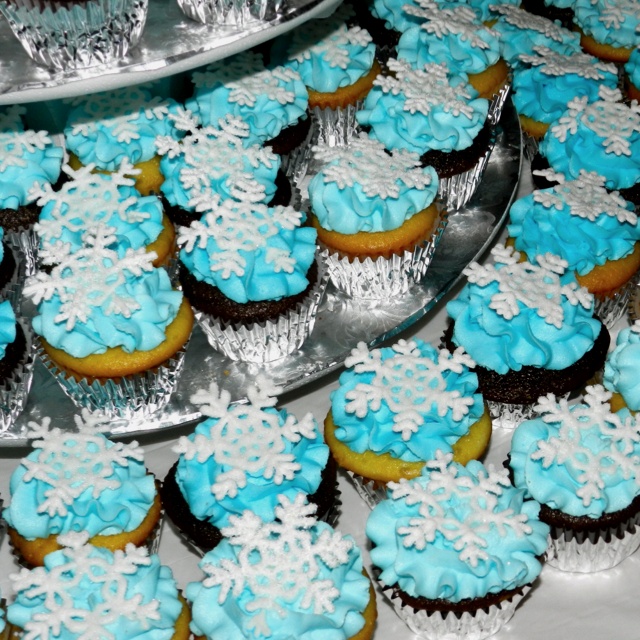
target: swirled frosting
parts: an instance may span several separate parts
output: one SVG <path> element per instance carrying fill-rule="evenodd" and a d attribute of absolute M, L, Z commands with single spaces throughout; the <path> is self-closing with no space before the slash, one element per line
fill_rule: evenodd
<path fill-rule="evenodd" d="M 539 503 L 524 499 L 524 491 L 510 486 L 505 472 L 497 472 L 491 467 L 487 470 L 480 462 L 473 460 L 465 466 L 453 462 L 443 469 L 445 458 L 439 457 L 436 461 L 428 464 L 422 475 L 408 482 L 392 483 L 388 498 L 374 507 L 367 521 L 366 534 L 374 546 L 371 552 L 372 563 L 381 570 L 379 580 L 386 585 L 396 585 L 410 596 L 458 602 L 470 598 L 478 598 L 527 585 L 538 577 L 541 567 L 538 557 L 545 553 L 549 527 L 538 520 Z"/>
<path fill-rule="evenodd" d="M 640 429 L 628 410 L 624 408 L 615 415 L 610 412 L 607 401 L 610 396 L 602 387 L 588 387 L 584 403 L 570 406 L 564 401 L 557 404 L 553 395 L 541 399 L 537 408 L 542 416 L 520 423 L 512 437 L 510 460 L 515 485 L 539 502 L 571 516 L 596 518 L 625 509 L 640 493 Z"/>
<path fill-rule="evenodd" d="M 125 159 L 134 164 L 149 160 L 157 155 L 155 141 L 157 136 L 166 135 L 178 136 L 169 114 L 177 113 L 178 105 L 174 100 L 153 97 L 148 90 L 137 87 L 128 87 L 108 92 L 96 94 L 75 99 L 75 106 L 69 113 L 64 133 L 68 150 L 77 156 L 82 164 L 95 164 L 98 168 L 109 171 L 117 169 Z"/>
<path fill-rule="evenodd" d="M 410 28 L 420 24 L 420 19 L 407 13 L 403 8 L 408 5 L 418 7 L 419 3 L 415 0 L 373 0 L 371 7 L 371 13 L 376 17 L 385 21 L 387 28 L 402 32 L 404 32 Z"/>
<path fill-rule="evenodd" d="M 241 118 L 249 124 L 251 134 L 261 143 L 274 138 L 285 128 L 297 122 L 306 112 L 308 101 L 308 93 L 305 85 L 297 72 L 286 67 L 265 68 L 261 55 L 248 51 L 209 65 L 204 71 L 194 73 L 192 77 L 195 85 L 194 96 L 186 101 L 186 107 L 194 113 L 204 125 L 217 125 L 218 121 L 230 114 Z"/>
<path fill-rule="evenodd" d="M 623 398 L 627 406 L 633 411 L 640 411 L 640 322 L 636 321 L 632 327 L 626 327 L 619 332 L 616 341 L 616 347 L 607 357 L 605 364 L 603 384 L 609 391 L 619 393 Z"/>
<path fill-rule="evenodd" d="M 11 304 L 8 300 L 0 302 L 0 359 L 4 358 L 5 356 L 7 346 L 15 341 L 16 335 L 16 318 L 15 313 Z"/>
<path fill-rule="evenodd" d="M 574 13 L 574 21 L 586 35 L 593 37 L 597 42 L 607 44 L 614 47 L 633 48 L 637 47 L 640 42 L 640 11 L 636 0 L 576 0 L 573 7 Z"/>
<path fill-rule="evenodd" d="M 485 99 L 471 97 L 478 94 L 466 83 L 466 77 L 451 75 L 445 63 L 425 65 L 421 70 L 412 70 L 407 62 L 393 59 L 387 63 L 395 75 L 376 78 L 374 86 L 365 99 L 363 107 L 355 116 L 361 125 L 370 127 L 370 135 L 381 142 L 389 149 L 405 149 L 422 155 L 429 150 L 458 151 L 468 148 L 485 124 L 489 103 Z"/>
<path fill-rule="evenodd" d="M 624 69 L 628 77 L 631 84 L 640 89 L 640 47 L 633 50 L 628 62 L 625 65 Z"/>
<path fill-rule="evenodd" d="M 479 13 L 480 17 L 483 22 L 493 22 L 496 18 L 495 7 L 497 3 L 493 0 L 465 0 L 465 4 L 467 4 Z M 520 6 L 522 0 L 500 0 L 500 5 L 510 4 L 511 5 Z"/>

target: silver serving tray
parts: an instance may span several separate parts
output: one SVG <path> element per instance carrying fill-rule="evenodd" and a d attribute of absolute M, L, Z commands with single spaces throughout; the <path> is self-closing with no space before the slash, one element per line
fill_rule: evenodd
<path fill-rule="evenodd" d="M 313 332 L 300 351 L 275 363 L 261 365 L 233 362 L 212 349 L 200 329 L 196 327 L 187 351 L 184 369 L 176 392 L 164 409 L 141 421 L 114 420 L 111 425 L 111 434 L 141 434 L 186 424 L 199 419 L 201 415 L 188 401 L 196 390 L 207 387 L 214 380 L 230 392 L 235 401 L 246 399 L 246 390 L 259 373 L 264 373 L 287 392 L 306 385 L 339 368 L 358 342 L 363 341 L 372 346 L 391 338 L 429 313 L 439 299 L 447 293 L 461 277 L 462 271 L 470 262 L 481 257 L 502 226 L 518 187 L 522 158 L 521 132 L 513 104 L 508 99 L 498 128 L 497 141 L 479 189 L 467 207 L 449 216 L 449 221 L 424 280 L 402 296 L 385 302 L 357 301 L 336 290 L 330 285 L 324 300 L 321 304 Z M 38 361 L 35 368 L 33 385 L 25 411 L 8 431 L 0 434 L 0 446 L 25 445 L 27 422 L 50 416 L 54 425 L 74 427 L 73 415 L 79 412 L 42 364 Z"/>

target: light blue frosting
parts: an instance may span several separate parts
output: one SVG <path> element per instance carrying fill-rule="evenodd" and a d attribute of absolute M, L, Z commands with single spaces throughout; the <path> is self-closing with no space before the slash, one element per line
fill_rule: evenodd
<path fill-rule="evenodd" d="M 111 535 L 135 530 L 148 514 L 156 496 L 155 480 L 146 470 L 144 463 L 129 457 L 127 466 L 115 465 L 112 477 L 117 486 L 103 489 L 96 498 L 93 494 L 93 488 L 87 488 L 67 506 L 67 515 L 50 515 L 45 512 L 38 513 L 37 509 L 45 500 L 45 493 L 52 489 L 52 484 L 38 478 L 24 479 L 28 470 L 24 463 L 17 467 L 11 476 L 9 488 L 12 502 L 3 510 L 3 516 L 11 527 L 28 540 L 75 531 L 80 532 L 86 531 L 90 537 L 98 535 Z M 36 463 L 47 454 L 37 449 L 28 454 L 27 459 Z M 90 443 L 86 451 L 97 451 L 96 444 Z M 65 471 L 61 464 L 57 465 L 57 473 L 63 475 Z M 92 473 L 88 463 L 84 473 Z M 114 445 L 107 443 L 108 448 Z"/>
<path fill-rule="evenodd" d="M 273 521 L 275 517 L 275 509 L 278 505 L 278 495 L 285 495 L 292 501 L 300 492 L 309 495 L 314 494 L 320 485 L 322 472 L 326 466 L 329 454 L 329 450 L 318 430 L 315 439 L 303 437 L 296 443 L 285 440 L 283 454 L 292 454 L 301 467 L 290 481 L 285 479 L 281 484 L 276 484 L 272 479 L 263 477 L 264 468 L 253 473 L 247 472 L 247 485 L 238 489 L 237 495 L 217 500 L 210 488 L 219 476 L 230 471 L 234 468 L 232 464 L 221 464 L 211 455 L 203 462 L 198 459 L 188 459 L 184 456 L 179 457 L 176 475 L 176 480 L 181 492 L 194 516 L 201 520 L 207 521 L 219 528 L 227 526 L 231 515 L 240 515 L 246 510 L 250 510 L 265 521 Z M 198 434 L 211 440 L 211 429 L 218 419 L 210 418 L 199 424 L 189 439 L 193 440 Z M 273 409 L 264 409 L 268 413 L 278 416 L 280 426 L 284 425 L 287 413 Z"/>
<path fill-rule="evenodd" d="M 333 612 L 314 613 L 312 607 L 302 605 L 300 596 L 294 599 L 277 598 L 281 609 L 257 609 L 264 613 L 266 622 L 272 632 L 268 640 L 348 640 L 362 629 L 364 622 L 362 614 L 369 601 L 369 581 L 362 573 L 363 567 L 361 553 L 355 543 L 349 552 L 347 562 L 332 569 L 319 560 L 319 572 L 314 581 L 331 581 L 341 594 L 333 602 L 334 608 Z M 224 601 L 220 601 L 220 586 L 205 587 L 200 581 L 187 584 L 185 595 L 192 604 L 192 617 L 191 630 L 197 635 L 202 635 L 208 640 L 252 640 L 265 636 L 255 634 L 251 626 L 257 612 L 250 608 L 255 599 L 249 587 L 245 586 L 239 594 L 230 593 Z M 241 548 L 231 544 L 227 539 L 223 539 L 215 548 L 204 556 L 199 565 L 202 569 L 206 565 L 220 566 L 224 563 L 237 564 Z M 325 532 L 334 531 L 327 523 L 319 522 L 311 528 L 314 538 Z"/>
<path fill-rule="evenodd" d="M 603 435 L 599 427 L 590 419 L 581 418 L 586 426 L 572 431 L 579 436 L 579 445 L 563 438 L 567 456 L 559 463 L 557 455 L 551 464 L 544 466 L 542 459 L 531 459 L 539 447 L 539 441 L 547 442 L 559 436 L 561 425 L 559 421 L 548 421 L 540 417 L 521 423 L 514 432 L 511 444 L 510 463 L 513 473 L 515 486 L 522 488 L 528 496 L 549 507 L 577 517 L 599 518 L 606 513 L 612 513 L 625 508 L 640 494 L 640 485 L 638 481 L 640 452 L 640 441 L 636 440 L 629 452 L 623 452 L 623 441 L 615 442 L 611 435 Z M 617 449 L 619 453 L 630 460 L 635 457 L 634 470 L 625 476 L 618 464 L 609 458 L 610 464 L 600 467 L 598 477 L 603 481 L 598 492 L 600 497 L 593 497 L 587 506 L 577 494 L 585 486 L 584 469 L 574 461 L 568 451 L 575 451 L 578 446 L 586 453 L 577 455 L 583 461 L 588 452 L 596 455 Z M 631 414 L 626 408 L 617 413 L 623 420 Z M 580 407 L 590 412 L 585 404 L 569 406 L 572 412 Z"/>
<path fill-rule="evenodd" d="M 193 97 L 186 100 L 186 108 L 193 112 L 204 125 L 217 125 L 219 120 L 230 114 L 241 118 L 249 124 L 251 134 L 261 143 L 276 137 L 282 129 L 296 123 L 306 112 L 308 104 L 308 92 L 298 73 L 281 67 L 271 70 L 266 69 L 260 55 L 248 51 L 212 64 L 202 71 L 193 74 L 193 80 L 196 87 Z M 261 86 L 257 86 L 256 73 L 262 80 Z M 239 93 L 236 98 L 235 91 Z"/>
<path fill-rule="evenodd" d="M 524 586 L 534 581 L 541 571 L 541 565 L 537 558 L 545 553 L 549 527 L 538 520 L 539 503 L 524 499 L 524 491 L 505 485 L 492 510 L 496 514 L 509 510 L 525 516 L 531 532 L 520 536 L 508 524 L 500 531 L 494 523 L 488 531 L 473 530 L 485 544 L 482 548 L 488 555 L 488 559 L 479 559 L 476 567 L 469 562 L 461 560 L 459 549 L 454 548 L 455 540 L 448 540 L 437 531 L 433 541 L 427 542 L 423 549 L 405 545 L 401 531 L 415 519 L 423 519 L 419 512 L 420 504 L 408 504 L 406 499 L 386 499 L 374 507 L 367 521 L 365 532 L 374 545 L 371 554 L 372 563 L 382 570 L 379 579 L 385 585 L 397 585 L 410 596 L 458 602 Z M 446 515 L 452 519 L 464 522 L 473 517 L 474 506 L 462 491 L 454 491 L 450 498 L 439 501 Z M 467 479 L 470 485 L 477 485 L 488 473 L 480 462 L 473 460 L 465 466 L 454 463 L 460 477 Z M 422 475 L 409 483 L 430 489 L 431 472 L 425 469 Z M 442 494 L 442 489 L 435 489 L 437 493 Z"/>
<path fill-rule="evenodd" d="M 633 411 L 640 411 L 640 333 L 637 332 L 638 326 L 636 322 L 635 331 L 630 327 L 623 328 L 618 334 L 615 348 L 607 357 L 605 364 L 603 385 L 611 392 L 618 392 L 623 398 L 627 406 Z"/>
<path fill-rule="evenodd" d="M 127 600 L 140 597 L 140 608 L 156 600 L 160 603 L 157 609 L 159 619 L 133 620 L 123 614 L 104 626 L 104 630 L 119 640 L 171 640 L 175 632 L 175 624 L 182 610 L 182 605 L 178 597 L 178 590 L 170 568 L 161 564 L 158 555 L 150 555 L 151 563 L 147 566 L 138 566 L 134 573 L 121 574 L 127 585 L 124 596 Z M 90 581 L 86 573 L 70 568 L 66 548 L 45 556 L 45 565 L 32 571 L 49 573 L 61 567 L 67 567 L 61 576 L 67 586 L 64 597 L 71 599 L 73 609 L 95 611 L 104 606 L 105 583 Z M 10 604 L 7 610 L 7 621 L 21 628 L 41 616 L 46 616 L 50 611 L 45 600 L 45 594 L 39 593 L 33 595 L 26 589 L 17 591 L 15 601 Z M 93 548 L 90 556 L 110 565 L 114 565 L 114 554 L 107 549 Z M 77 640 L 81 632 L 69 630 L 66 621 L 61 621 L 60 633 L 55 635 L 56 640 Z"/>
<path fill-rule="evenodd" d="M 460 418 L 455 417 L 451 407 L 447 408 L 446 413 L 440 415 L 436 399 L 441 394 L 441 390 L 428 386 L 415 396 L 413 404 L 423 421 L 406 441 L 394 428 L 394 419 L 399 413 L 390 405 L 388 398 L 383 396 L 379 407 L 374 409 L 369 405 L 365 415 L 361 417 L 346 409 L 351 400 L 348 396 L 359 385 L 369 385 L 376 377 L 374 373 L 369 371 L 357 373 L 353 367 L 347 368 L 341 375 L 339 381 L 340 385 L 331 395 L 331 408 L 336 438 L 358 453 L 372 451 L 379 455 L 388 453 L 395 458 L 410 462 L 425 461 L 433 458 L 437 450 L 452 452 L 452 446 L 459 438 L 468 433 L 470 426 L 481 418 L 484 412 L 484 401 L 478 390 L 477 376 L 467 366 L 461 365 L 461 371 L 457 373 L 449 370 L 442 373 L 447 392 L 459 391 L 460 397 L 473 400 L 467 413 Z M 439 359 L 438 351 L 428 343 L 415 339 L 421 357 L 437 363 Z M 390 346 L 379 350 L 382 362 L 390 359 L 397 354 Z M 433 399 L 428 408 L 420 404 L 430 393 Z M 391 394 L 392 378 L 386 390 Z M 422 371 L 427 368 L 421 365 Z"/>
<path fill-rule="evenodd" d="M 171 99 L 162 100 L 158 97 L 153 97 L 148 90 L 137 87 L 129 87 L 106 93 L 98 94 L 84 98 L 70 111 L 64 132 L 67 148 L 71 152 L 75 154 L 84 165 L 95 164 L 98 168 L 109 171 L 115 171 L 126 158 L 133 164 L 149 160 L 157 155 L 155 143 L 156 137 L 164 135 L 178 137 L 178 133 L 169 115 L 177 113 L 179 107 L 178 103 Z M 132 133 L 121 139 L 118 132 L 122 128 Z"/>
<path fill-rule="evenodd" d="M 563 207 L 547 206 L 534 200 L 534 195 L 530 194 L 516 201 L 510 210 L 509 236 L 515 240 L 515 249 L 525 252 L 530 262 L 537 263 L 538 256 L 550 253 L 559 256 L 568 262 L 568 268 L 582 276 L 592 271 L 595 266 L 601 265 L 610 260 L 618 260 L 631 254 L 640 238 L 640 225 L 621 221 L 616 217 L 599 211 L 598 203 L 594 203 L 594 214 L 599 214 L 596 220 L 592 221 L 571 213 L 572 207 L 567 202 L 563 188 L 541 190 L 541 194 L 547 193 L 556 195 Z M 581 183 L 566 182 L 564 187 L 579 189 Z M 628 211 L 633 211 L 633 205 L 626 202 Z"/>
<path fill-rule="evenodd" d="M 636 88 L 640 88 L 640 48 L 636 48 L 632 53 L 629 59 L 624 68 L 627 75 L 630 81 Z"/>
<path fill-rule="evenodd" d="M 8 300 L 0 302 L 0 359 L 4 358 L 5 356 L 7 346 L 15 341 L 16 337 L 16 320 L 15 313 L 11 304 Z"/>
<path fill-rule="evenodd" d="M 574 21 L 586 35 L 593 37 L 597 42 L 607 44 L 614 47 L 633 48 L 639 45 L 640 37 L 640 13 L 637 2 L 633 0 L 575 0 L 574 7 Z M 620 22 L 611 20 L 613 16 L 620 17 Z"/>
<path fill-rule="evenodd" d="M 411 15 L 403 10 L 403 6 L 410 5 L 419 7 L 417 0 L 373 0 L 371 7 L 371 13 L 376 17 L 380 19 L 385 20 L 387 28 L 402 32 L 404 32 L 410 28 L 418 25 L 422 22 L 420 18 Z"/>
<path fill-rule="evenodd" d="M 507 5 L 514 5 L 519 7 L 521 4 L 521 0 L 502 0 L 498 3 L 494 0 L 463 0 L 461 4 L 467 4 L 479 12 L 481 19 L 486 22 L 495 20 L 497 16 L 495 12 L 490 8 L 496 4 Z"/>
<path fill-rule="evenodd" d="M 6 625 L 5 618 L 5 613 L 3 609 L 0 609 L 0 633 L 2 633 L 5 629 Z"/>
<path fill-rule="evenodd" d="M 166 340 L 166 328 L 175 318 L 183 298 L 182 292 L 173 289 L 167 272 L 163 269 L 154 269 L 137 277 L 129 276 L 124 284 L 117 289 L 120 296 L 133 298 L 139 303 L 140 308 L 132 312 L 129 318 L 119 314 L 105 314 L 102 307 L 94 307 L 86 322 L 76 321 L 75 326 L 72 330 L 67 330 L 65 321 L 60 321 L 56 319 L 60 312 L 61 302 L 59 295 L 55 294 L 48 300 L 41 301 L 37 314 L 33 319 L 33 327 L 36 333 L 44 338 L 54 347 L 63 350 L 73 356 L 79 358 L 92 354 L 104 353 L 110 347 L 121 347 L 127 354 L 136 351 L 147 351 L 153 349 Z M 70 287 L 74 280 L 69 278 Z"/>
<path fill-rule="evenodd" d="M 552 6 L 563 9 L 573 9 L 575 4 L 575 0 L 543 0 L 547 6 Z"/>

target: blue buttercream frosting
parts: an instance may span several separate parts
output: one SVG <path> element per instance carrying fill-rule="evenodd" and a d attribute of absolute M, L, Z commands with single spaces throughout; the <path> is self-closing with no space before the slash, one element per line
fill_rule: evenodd
<path fill-rule="evenodd" d="M 282 129 L 296 123 L 306 112 L 308 104 L 308 93 L 305 85 L 297 72 L 289 68 L 281 67 L 266 70 L 261 55 L 248 51 L 208 66 L 204 70 L 193 74 L 195 89 L 194 96 L 186 101 L 186 107 L 194 113 L 204 125 L 217 125 L 219 120 L 229 115 L 240 117 L 249 124 L 250 131 L 261 143 L 276 137 Z"/>
<path fill-rule="evenodd" d="M 550 409 L 555 403 L 555 397 L 538 408 L 542 416 L 520 423 L 512 437 L 510 460 L 515 484 L 540 503 L 572 516 L 598 518 L 607 513 L 613 513 L 628 507 L 640 493 L 640 434 L 637 425 L 626 408 L 613 415 L 607 409 L 606 400 L 609 396 L 602 387 L 588 387 L 587 403 Z"/>
<path fill-rule="evenodd" d="M 484 22 L 493 22 L 497 17 L 494 8 L 498 3 L 493 0 L 465 0 L 463 4 L 467 4 L 477 11 Z M 521 3 L 521 0 L 500 0 L 499 5 L 514 5 L 519 7 Z"/>
<path fill-rule="evenodd" d="M 16 335 L 16 320 L 15 313 L 11 304 L 8 300 L 6 300 L 0 303 L 0 359 L 4 358 L 7 346 L 15 341 Z"/>
<path fill-rule="evenodd" d="M 538 519 L 539 503 L 524 499 L 524 490 L 511 487 L 503 472 L 499 481 L 494 479 L 499 475 L 492 469 L 488 471 L 479 461 L 470 461 L 466 467 L 452 462 L 444 474 L 433 464 L 428 465 L 419 477 L 407 482 L 393 483 L 387 499 L 375 506 L 367 520 L 366 533 L 374 545 L 371 554 L 372 563 L 381 570 L 379 580 L 386 585 L 396 585 L 409 596 L 458 602 L 524 586 L 534 581 L 540 573 L 541 565 L 538 559 L 546 550 L 549 527 Z M 491 502 L 487 498 L 487 479 L 490 474 L 495 483 L 490 490 Z M 427 520 L 432 535 L 419 531 L 420 523 Z M 419 543 L 410 544 L 408 533 L 414 533 Z M 469 542 L 469 531 L 473 531 L 473 542 Z"/>
<path fill-rule="evenodd" d="M 458 354 L 455 366 L 447 352 L 440 352 L 429 344 L 417 339 L 409 344 L 403 341 L 396 345 L 369 352 L 360 345 L 346 361 L 348 368 L 341 374 L 338 388 L 331 395 L 331 408 L 336 438 L 358 453 L 369 451 L 410 462 L 424 461 L 433 458 L 438 450 L 450 452 L 454 443 L 469 431 L 470 426 L 481 418 L 484 412 L 484 401 L 478 390 L 477 375 L 470 370 L 474 363 L 462 354 Z M 366 407 L 359 406 L 367 396 Z M 407 413 L 413 413 L 413 419 L 405 417 Z"/>
<path fill-rule="evenodd" d="M 640 88 L 640 48 L 636 48 L 632 53 L 629 59 L 624 68 L 627 75 L 630 81 L 636 88 Z"/>
<path fill-rule="evenodd" d="M 636 0 L 576 0 L 573 7 L 574 13 L 574 22 L 585 34 L 590 36 L 598 42 L 615 47 L 634 48 L 639 45 L 640 19 L 640 11 Z"/>
<path fill-rule="evenodd" d="M 615 349 L 608 355 L 605 364 L 603 383 L 606 389 L 620 394 L 629 408 L 635 412 L 640 410 L 640 323 L 636 322 L 632 327 L 626 327 L 618 333 Z"/>
<path fill-rule="evenodd" d="M 356 113 L 359 124 L 370 127 L 370 135 L 381 142 L 389 149 L 406 149 L 421 155 L 430 150 L 449 151 L 469 148 L 485 123 L 489 104 L 486 99 L 472 97 L 478 94 L 467 83 L 465 77 L 450 75 L 446 64 L 429 64 L 418 70 L 412 70 L 407 62 L 390 60 L 388 64 L 394 75 L 376 79 L 374 86 L 364 101 L 363 109 Z"/>
<path fill-rule="evenodd" d="M 404 7 L 408 5 L 418 7 L 420 6 L 416 0 L 373 0 L 371 7 L 371 13 L 376 17 L 385 21 L 387 28 L 402 32 L 404 32 L 410 28 L 420 24 L 421 20 L 415 16 L 411 15 L 404 10 Z"/>

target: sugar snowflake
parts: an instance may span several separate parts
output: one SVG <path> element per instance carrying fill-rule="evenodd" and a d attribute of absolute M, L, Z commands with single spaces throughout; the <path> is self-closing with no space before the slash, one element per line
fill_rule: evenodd
<path fill-rule="evenodd" d="M 563 76 L 572 74 L 583 78 L 598 81 L 604 80 L 606 73 L 617 75 L 617 70 L 614 64 L 601 61 L 588 54 L 577 52 L 566 55 L 562 55 L 547 47 L 541 46 L 536 46 L 534 55 L 522 54 L 518 57 L 520 61 L 535 67 L 541 67 L 542 72 L 548 76 Z"/>
<path fill-rule="evenodd" d="M 312 149 L 317 160 L 325 165 L 322 169 L 325 183 L 335 182 L 340 190 L 358 184 L 368 197 L 379 197 L 383 199 L 399 197 L 401 184 L 412 189 L 423 190 L 432 183 L 431 175 L 421 165 L 419 155 L 404 149 L 398 149 L 387 152 L 383 144 L 371 138 L 364 133 L 360 133 L 359 137 L 353 138 L 348 146 L 339 146 L 317 145 Z"/>
<path fill-rule="evenodd" d="M 612 394 L 599 385 L 587 387 L 584 403 L 570 406 L 566 399 L 557 400 L 553 394 L 540 398 L 535 408 L 541 415 L 544 422 L 558 426 L 557 435 L 537 442 L 537 450 L 530 456 L 535 460 L 541 460 L 543 468 L 547 468 L 554 464 L 570 467 L 577 472 L 576 480 L 581 486 L 575 491 L 586 507 L 594 500 L 599 499 L 606 484 L 605 477 L 619 474 L 625 479 L 634 479 L 640 490 L 640 456 L 635 452 L 640 442 L 640 427 L 632 416 L 621 417 L 619 413 L 612 413 L 608 401 Z M 591 440 L 595 437 L 598 442 L 606 441 L 610 444 L 594 452 Z"/>
<path fill-rule="evenodd" d="M 223 559 L 218 566 L 205 562 L 203 569 L 206 575 L 203 584 L 206 588 L 220 586 L 219 602 L 225 602 L 230 592 L 237 598 L 243 591 L 250 593 L 246 608 L 254 615 L 250 625 L 256 637 L 270 637 L 272 632 L 267 623 L 267 612 L 284 618 L 287 612 L 283 603 L 299 601 L 300 608 L 310 610 L 316 615 L 335 610 L 334 601 L 341 595 L 331 578 L 321 578 L 324 566 L 333 569 L 346 564 L 354 544 L 351 539 L 327 527 L 317 533 L 315 516 L 316 505 L 307 504 L 305 495 L 299 494 L 292 503 L 284 496 L 279 496 L 280 505 L 276 509 L 276 522 L 265 523 L 256 515 L 247 510 L 242 516 L 231 516 L 231 525 L 222 530 L 222 535 L 237 548 L 237 560 Z"/>
<path fill-rule="evenodd" d="M 502 487 L 510 486 L 507 469 L 496 470 L 491 464 L 486 470 L 471 478 L 467 475 L 458 476 L 459 468 L 451 463 L 452 455 L 437 451 L 435 460 L 424 465 L 429 472 L 428 485 L 422 486 L 419 482 L 402 480 L 398 483 L 393 482 L 388 484 L 393 500 L 404 499 L 408 505 L 419 505 L 419 517 L 411 518 L 407 526 L 398 528 L 399 535 L 403 536 L 403 546 L 422 550 L 439 536 L 453 544 L 453 549 L 459 552 L 459 559 L 475 568 L 480 561 L 488 560 L 489 556 L 485 549 L 488 544 L 484 536 L 496 530 L 499 536 L 504 537 L 509 529 L 519 537 L 532 532 L 526 514 L 516 514 L 512 508 L 497 510 L 498 497 L 502 495 Z M 461 508 L 462 503 L 469 508 Z"/>
<path fill-rule="evenodd" d="M 509 24 L 520 29 L 538 32 L 548 38 L 560 43 L 571 33 L 566 29 L 556 24 L 550 20 L 541 16 L 535 15 L 515 5 L 509 4 L 495 4 L 490 6 L 491 11 L 501 14 L 502 19 Z"/>
<path fill-rule="evenodd" d="M 78 640 L 120 640 L 106 627 L 121 618 L 126 618 L 148 630 L 153 621 L 160 619 L 160 602 L 155 598 L 144 604 L 142 593 L 131 593 L 127 581 L 127 576 L 135 574 L 140 567 L 149 566 L 151 562 L 146 549 L 128 544 L 125 551 L 115 551 L 112 556 L 95 552 L 95 547 L 86 544 L 88 533 L 75 533 L 59 537 L 58 541 L 66 547 L 61 550 L 65 557 L 65 562 L 49 568 L 37 567 L 31 570 L 25 569 L 11 576 L 14 591 L 31 600 L 42 600 L 46 611 L 34 615 L 25 625 L 22 639 L 27 640 L 52 640 L 68 633 Z M 89 583 L 94 594 L 91 608 L 76 605 L 74 595 L 87 589 Z M 90 598 L 86 595 L 80 599 Z"/>
<path fill-rule="evenodd" d="M 229 116 L 219 121 L 218 126 L 211 125 L 200 128 L 198 121 L 189 110 L 180 109 L 176 114 L 170 116 L 177 129 L 190 134 L 181 140 L 177 140 L 169 136 L 160 136 L 155 140 L 159 154 L 174 158 L 182 155 L 185 166 L 181 168 L 179 176 L 183 187 L 190 195 L 189 205 L 199 212 L 205 211 L 220 200 L 220 195 L 212 187 L 212 181 L 225 179 L 232 197 L 240 201 L 253 202 L 262 202 L 265 198 L 265 187 L 245 167 L 245 160 L 255 169 L 261 165 L 270 168 L 277 162 L 277 155 L 257 143 L 245 148 L 244 143 L 250 136 L 250 129 L 248 124 L 240 118 Z"/>
<path fill-rule="evenodd" d="M 387 66 L 394 74 L 388 76 L 382 75 L 375 78 L 374 85 L 379 86 L 383 92 L 395 95 L 402 94 L 405 98 L 403 110 L 413 114 L 418 112 L 428 116 L 433 107 L 440 108 L 456 117 L 461 114 L 470 119 L 473 115 L 473 107 L 468 104 L 471 99 L 469 87 L 463 83 L 453 87 L 448 78 L 449 73 L 446 63 L 435 63 L 427 64 L 421 69 L 412 69 L 408 62 L 401 60 L 390 59 Z"/>
<path fill-rule="evenodd" d="M 483 287 L 491 283 L 497 283 L 499 292 L 492 296 L 489 307 L 508 320 L 520 314 L 520 304 L 536 311 L 537 315 L 553 326 L 561 328 L 564 318 L 564 312 L 561 304 L 563 297 L 573 306 L 580 305 L 589 310 L 593 303 L 593 297 L 585 288 L 581 287 L 574 280 L 562 285 L 559 277 L 566 272 L 568 262 L 549 253 L 539 256 L 536 265 L 526 262 L 518 262 L 520 254 L 512 248 L 498 245 L 492 251 L 495 261 L 504 265 L 499 269 L 492 264 L 482 265 L 474 262 L 463 271 L 470 283 Z"/>
<path fill-rule="evenodd" d="M 43 151 L 47 146 L 53 143 L 47 132 L 29 130 L 23 131 L 15 130 L 3 130 L 0 127 L 0 173 L 5 171 L 11 167 L 27 167 L 28 161 L 25 155 L 34 153 L 37 150 Z"/>
<path fill-rule="evenodd" d="M 640 106 L 637 102 L 633 101 L 628 105 L 621 103 L 622 95 L 619 90 L 601 86 L 599 90 L 600 101 L 589 103 L 588 97 L 574 98 L 568 104 L 567 110 L 550 129 L 552 135 L 561 142 L 565 142 L 568 136 L 576 134 L 580 123 L 603 139 L 605 153 L 609 154 L 630 156 L 632 152 L 630 140 L 634 134 L 640 133 Z"/>
<path fill-rule="evenodd" d="M 237 495 L 238 490 L 246 486 L 248 475 L 261 476 L 279 485 L 286 480 L 291 480 L 301 468 L 293 453 L 286 453 L 287 443 L 297 443 L 303 438 L 314 439 L 318 437 L 317 425 L 311 413 L 307 413 L 299 422 L 292 414 L 287 414 L 281 425 L 282 415 L 273 409 L 277 394 L 283 390 L 274 386 L 265 376 L 258 376 L 257 384 L 248 391 L 249 402 L 245 405 L 231 404 L 230 395 L 227 391 L 219 389 L 214 381 L 207 390 L 201 390 L 191 397 L 193 404 L 200 405 L 202 414 L 214 418 L 207 436 L 198 433 L 192 440 L 182 436 L 174 450 L 188 460 L 195 459 L 202 464 L 211 457 L 220 465 L 226 465 L 230 469 L 217 475 L 211 490 L 217 500 Z"/>
<path fill-rule="evenodd" d="M 21 117 L 26 113 L 26 109 L 19 105 L 12 105 L 0 108 L 0 131 L 16 131 L 24 129 Z"/>
<path fill-rule="evenodd" d="M 598 5 L 599 13 L 598 19 L 608 30 L 619 30 L 628 16 L 638 16 L 639 13 L 637 0 L 617 0 L 613 1 L 603 2 Z"/>
<path fill-rule="evenodd" d="M 370 382 L 360 382 L 346 394 L 346 411 L 362 419 L 370 411 L 378 411 L 384 402 L 393 414 L 393 431 L 401 434 L 402 439 L 406 441 L 424 425 L 426 415 L 435 407 L 439 416 L 445 416 L 450 410 L 454 420 L 459 421 L 467 414 L 474 401 L 472 397 L 463 397 L 458 389 L 449 389 L 447 383 L 447 372 L 461 373 L 465 367 L 475 367 L 475 363 L 460 347 L 452 354 L 445 350 L 439 350 L 436 361 L 422 355 L 416 343 L 402 340 L 392 346 L 393 356 L 383 360 L 381 350 L 369 350 L 364 342 L 360 342 L 345 361 L 345 365 L 354 369 L 355 373 L 374 373 Z"/>

